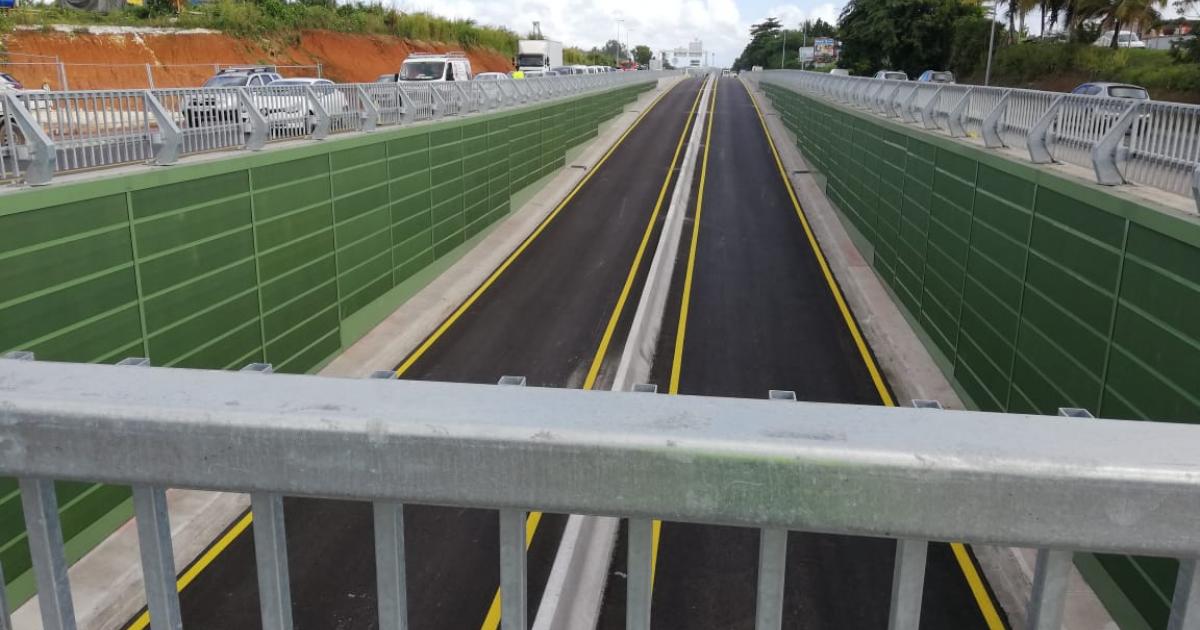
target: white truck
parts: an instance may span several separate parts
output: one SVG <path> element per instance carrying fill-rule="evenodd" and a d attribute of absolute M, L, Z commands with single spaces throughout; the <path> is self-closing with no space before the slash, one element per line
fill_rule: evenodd
<path fill-rule="evenodd" d="M 455 51 L 444 53 L 413 53 L 402 63 L 400 71 L 396 74 L 396 80 L 403 82 L 414 81 L 427 82 L 470 81 L 473 77 L 470 61 L 466 54 L 462 52 Z"/>
<path fill-rule="evenodd" d="M 563 65 L 563 47 L 560 41 L 544 40 L 519 40 L 515 64 L 520 71 L 546 71 Z"/>

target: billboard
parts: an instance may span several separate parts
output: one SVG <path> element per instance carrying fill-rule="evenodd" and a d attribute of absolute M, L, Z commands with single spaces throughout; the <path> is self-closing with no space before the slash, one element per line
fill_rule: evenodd
<path fill-rule="evenodd" d="M 837 61 L 838 55 L 839 44 L 836 39 L 825 37 L 814 39 L 813 56 L 814 60 L 818 63 L 831 63 Z"/>

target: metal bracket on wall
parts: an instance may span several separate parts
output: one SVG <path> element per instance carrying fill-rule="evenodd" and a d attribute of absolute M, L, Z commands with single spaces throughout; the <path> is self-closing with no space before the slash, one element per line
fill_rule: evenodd
<path fill-rule="evenodd" d="M 1200 165 L 1199 163 L 1193 173 L 1192 180 L 1192 194 L 1196 203 L 1197 211 L 1200 212 Z"/>
<path fill-rule="evenodd" d="M 920 86 L 918 85 L 913 87 L 901 106 L 900 111 L 900 115 L 902 120 L 907 123 L 914 123 L 918 122 L 913 112 L 916 98 L 920 90 Z"/>
<path fill-rule="evenodd" d="M 169 165 L 177 162 L 183 147 L 183 137 L 182 130 L 150 90 L 143 93 L 146 107 L 155 120 L 159 131 L 151 137 L 154 155 L 153 165 Z"/>
<path fill-rule="evenodd" d="M 936 120 L 934 114 L 934 108 L 940 101 L 941 94 L 945 86 L 940 84 L 921 111 L 921 121 L 925 129 L 937 129 Z"/>
<path fill-rule="evenodd" d="M 330 129 L 330 117 L 328 112 L 311 87 L 305 87 L 305 94 L 315 121 L 312 127 L 311 138 L 315 140 L 323 140 L 328 136 Z"/>
<path fill-rule="evenodd" d="M 362 105 L 362 110 L 360 114 L 360 119 L 361 131 L 370 132 L 375 131 L 378 125 L 379 113 L 379 109 L 361 84 L 354 87 L 355 89 L 357 98 Z"/>
<path fill-rule="evenodd" d="M 1030 129 L 1026 141 L 1026 145 L 1032 163 L 1041 164 L 1052 163 L 1054 160 L 1047 143 L 1052 124 L 1058 118 L 1059 110 L 1064 100 L 1064 96 L 1060 95 L 1054 98 L 1049 107 Z"/>
<path fill-rule="evenodd" d="M 951 137 L 964 137 L 967 135 L 964 127 L 963 121 L 966 114 L 966 110 L 974 91 L 974 87 L 970 87 L 963 95 L 956 104 L 952 108 L 947 121 Z"/>
<path fill-rule="evenodd" d="M 245 148 L 252 151 L 261 150 L 265 145 L 268 132 L 268 123 L 247 91 L 245 87 L 238 87 L 237 92 L 241 107 L 246 116 L 250 128 L 245 141 Z"/>
<path fill-rule="evenodd" d="M 981 126 L 981 134 L 984 140 L 984 146 L 988 148 L 1000 148 L 1005 146 L 998 129 L 1000 120 L 1006 111 L 1009 99 L 1012 93 L 1012 90 L 1006 90 L 992 109 L 985 117 Z"/>
<path fill-rule="evenodd" d="M 37 186 L 49 184 L 57 165 L 57 157 L 55 144 L 45 132 L 41 124 L 33 118 L 20 99 L 10 91 L 3 94 L 5 101 L 4 109 L 10 121 L 15 122 L 24 139 L 24 146 L 28 151 L 27 156 L 20 160 L 26 183 L 32 186 Z"/>
<path fill-rule="evenodd" d="M 1118 150 L 1127 133 L 1131 128 L 1142 106 L 1136 102 L 1132 102 L 1126 108 L 1113 126 L 1106 131 L 1093 148 L 1091 154 L 1091 159 L 1097 182 L 1103 185 L 1119 185 L 1126 182 L 1118 167 L 1117 158 Z"/>

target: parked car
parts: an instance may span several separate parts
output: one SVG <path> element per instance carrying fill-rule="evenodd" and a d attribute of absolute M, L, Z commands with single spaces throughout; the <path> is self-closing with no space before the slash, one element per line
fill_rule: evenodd
<path fill-rule="evenodd" d="M 1102 82 L 1093 82 L 1079 85 L 1070 93 L 1094 96 L 1101 96 L 1137 100 L 1149 100 L 1150 98 L 1147 90 L 1143 87 L 1129 84 Z"/>
<path fill-rule="evenodd" d="M 829 74 L 837 76 L 850 76 L 850 73 L 848 69 L 838 68 L 834 68 L 830 70 Z"/>
<path fill-rule="evenodd" d="M 475 75 L 474 80 L 500 80 L 513 78 L 508 73 L 500 72 L 486 72 Z M 538 72 L 536 71 L 526 71 L 524 75 L 528 76 L 533 72 Z"/>
<path fill-rule="evenodd" d="M 880 79 L 907 81 L 908 77 L 906 73 L 902 71 L 884 70 L 880 70 L 872 78 Z"/>
<path fill-rule="evenodd" d="M 469 81 L 473 76 L 469 59 L 464 52 L 450 52 L 446 53 L 412 53 L 402 64 L 398 76 L 398 81 L 428 82 Z"/>
<path fill-rule="evenodd" d="M 1122 31 L 1115 33 L 1113 31 L 1104 31 L 1093 43 L 1094 46 L 1103 47 L 1111 46 L 1114 36 L 1117 38 L 1117 46 L 1121 48 L 1146 48 L 1145 42 L 1141 41 L 1137 34 L 1130 31 Z"/>
<path fill-rule="evenodd" d="M 245 123 L 247 119 L 242 109 L 242 105 L 236 91 L 214 91 L 186 95 L 181 106 L 181 113 L 186 127 L 193 128 L 225 124 Z M 269 66 L 224 67 L 203 83 L 202 88 L 262 88 L 272 82 L 282 78 L 275 68 Z"/>
<path fill-rule="evenodd" d="M 551 68 L 551 72 L 555 72 L 561 75 L 569 75 L 576 74 L 575 67 L 571 66 L 560 66 Z"/>
<path fill-rule="evenodd" d="M 379 83 L 383 84 L 388 83 L 394 83 L 398 82 L 398 73 L 389 73 L 387 74 L 382 74 L 376 79 L 375 83 Z"/>
<path fill-rule="evenodd" d="M 24 89 L 24 86 L 14 77 L 8 73 L 0 72 L 0 90 L 7 89 L 14 89 L 19 90 Z"/>
<path fill-rule="evenodd" d="M 942 71 L 926 70 L 917 79 L 918 82 L 924 82 L 948 84 L 952 84 L 956 83 L 954 75 L 948 71 Z"/>
<path fill-rule="evenodd" d="M 289 78 L 273 81 L 264 95 L 255 95 L 254 99 L 260 111 L 274 129 L 302 127 L 310 132 L 316 127 L 316 114 L 306 93 L 305 88 L 311 89 L 317 101 L 330 117 L 341 116 L 350 110 L 348 99 L 331 80 L 320 78 Z"/>
<path fill-rule="evenodd" d="M 264 86 L 283 77 L 272 66 L 248 66 L 246 67 L 230 67 L 220 69 L 216 75 L 205 81 L 202 87 L 253 87 Z"/>

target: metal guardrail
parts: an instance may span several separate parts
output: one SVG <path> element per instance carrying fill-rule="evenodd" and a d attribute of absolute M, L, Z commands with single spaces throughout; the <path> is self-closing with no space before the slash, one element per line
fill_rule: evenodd
<path fill-rule="evenodd" d="M 802 531 L 897 538 L 890 629 L 915 630 L 919 622 L 928 540 L 1015 545 L 1040 549 L 1029 609 L 1030 628 L 1059 628 L 1074 550 L 1178 557 L 1183 560 L 1174 597 L 1172 630 L 1200 627 L 1200 427 L 1183 424 L 1097 420 L 1081 410 L 1064 410 L 1062 417 L 804 403 L 772 391 L 771 401 L 403 381 L 271 375 L 270 365 L 252 364 L 241 373 L 4 360 L 0 362 L 0 474 L 18 477 L 45 628 L 55 630 L 75 627 L 53 479 L 87 480 L 131 485 L 152 627 L 181 628 L 164 488 L 190 488 L 251 493 L 263 628 L 292 628 L 282 495 L 373 501 L 381 629 L 406 628 L 406 587 L 402 504 L 411 503 L 499 509 L 503 627 L 526 628 L 525 518 L 528 510 L 630 517 L 629 601 L 649 601 L 651 519 L 760 528 L 757 628 L 780 628 L 788 531 Z M 631 627 L 645 628 L 650 619 L 631 614 Z M 145 359 L 128 359 L 121 364 L 146 366 Z"/>
<path fill-rule="evenodd" d="M 279 85 L 249 88 L 191 88 L 89 91 L 28 91 L 0 93 L 0 181 L 20 181 L 32 185 L 48 184 L 55 174 L 138 163 L 169 165 L 184 156 L 220 150 L 261 149 L 266 143 L 310 138 L 317 140 L 336 134 L 363 131 L 433 119 L 493 111 L 500 108 L 567 97 L 651 81 L 666 76 L 667 72 L 614 72 L 601 74 L 491 81 L 485 80 L 441 83 L 339 84 L 332 86 Z"/>
<path fill-rule="evenodd" d="M 1033 163 L 1065 162 L 1092 169 L 1097 182 L 1104 185 L 1137 184 L 1192 198 L 1200 212 L 1200 105 L 1136 100 L 1019 89 L 961 85 L 948 85 L 842 76 L 806 71 L 780 70 L 749 74 L 751 80 L 776 85 L 914 124 L 979 143 L 988 148 L 1010 147 L 1024 149 Z"/>

